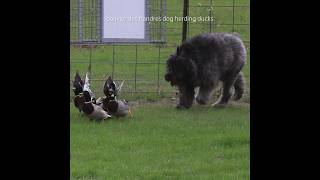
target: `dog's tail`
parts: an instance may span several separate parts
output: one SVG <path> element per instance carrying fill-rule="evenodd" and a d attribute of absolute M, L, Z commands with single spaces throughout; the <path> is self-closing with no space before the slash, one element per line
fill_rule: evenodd
<path fill-rule="evenodd" d="M 234 81 L 234 85 L 235 91 L 234 98 L 236 101 L 242 98 L 244 92 L 245 86 L 245 81 L 244 76 L 242 72 L 240 72 L 235 82 Z"/>

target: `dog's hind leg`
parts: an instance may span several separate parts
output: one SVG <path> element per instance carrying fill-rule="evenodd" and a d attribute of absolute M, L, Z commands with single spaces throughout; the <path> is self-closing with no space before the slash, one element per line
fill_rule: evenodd
<path fill-rule="evenodd" d="M 213 104 L 213 106 L 220 107 L 225 107 L 228 103 L 232 95 L 231 88 L 234 84 L 234 83 L 237 79 L 239 72 L 240 71 L 235 71 L 237 72 L 228 73 L 228 74 L 223 80 L 223 85 L 222 94 L 218 101 L 217 102 Z"/>
<path fill-rule="evenodd" d="M 244 92 L 245 85 L 245 81 L 244 76 L 242 72 L 240 72 L 237 77 L 236 81 L 235 81 L 233 86 L 234 86 L 235 89 L 234 100 L 236 100 L 236 101 L 240 99 L 242 96 Z"/>

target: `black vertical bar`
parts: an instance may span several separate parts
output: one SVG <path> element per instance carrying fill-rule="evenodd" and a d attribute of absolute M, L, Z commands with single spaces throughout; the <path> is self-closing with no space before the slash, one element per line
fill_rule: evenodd
<path fill-rule="evenodd" d="M 92 55 L 92 45 L 90 45 L 89 48 L 90 51 L 88 52 L 90 52 L 89 57 L 89 68 L 90 66 L 89 70 L 90 76 L 91 74 L 91 69 Z"/>
<path fill-rule="evenodd" d="M 210 5 L 209 18 L 210 16 L 209 25 L 209 31 L 211 34 L 212 30 L 212 24 L 211 20 L 212 14 L 212 0 L 210 0 Z"/>
<path fill-rule="evenodd" d="M 159 95 L 160 93 L 160 57 L 161 51 L 161 47 L 159 44 L 158 57 L 158 70 L 157 68 L 158 74 L 157 73 L 158 79 L 158 81 L 157 86 L 158 86 L 157 89 Z"/>
<path fill-rule="evenodd" d="M 100 9 L 99 5 L 98 0 L 95 0 L 95 29 L 96 27 L 95 32 L 96 32 L 95 41 L 99 41 L 99 28 L 100 30 L 99 25 L 99 7 Z"/>
<path fill-rule="evenodd" d="M 137 82 L 136 84 L 137 80 L 137 43 L 136 46 L 135 51 L 136 49 L 135 58 L 135 85 L 134 83 L 135 93 L 136 91 L 136 86 Z"/>
<path fill-rule="evenodd" d="M 186 39 L 188 37 L 190 33 L 190 29 L 191 29 L 189 25 L 189 21 L 187 21 L 187 28 Z M 187 13 L 189 17 L 189 5 L 188 8 Z"/>
<path fill-rule="evenodd" d="M 89 63 L 88 70 L 89 76 L 88 74 L 89 78 L 89 82 L 91 83 L 92 76 L 91 75 L 91 66 L 92 52 L 92 47 L 90 43 L 89 48 Z"/>
<path fill-rule="evenodd" d="M 166 36 L 167 32 L 166 34 L 167 27 L 166 29 L 167 26 L 167 23 L 163 23 L 163 30 L 162 28 L 163 32 L 163 37 L 164 35 L 163 41 L 165 42 L 167 40 Z M 166 2 L 168 1 L 164 0 L 166 1 L 163 1 L 163 16 L 166 16 L 167 14 L 166 15 L 167 11 L 167 6 Z"/>
<path fill-rule="evenodd" d="M 93 17 L 92 11 L 93 5 L 92 1 L 94 0 L 92 0 L 88 2 L 88 7 L 87 5 L 89 17 L 89 21 L 88 25 L 89 23 L 90 37 L 90 42 L 92 39 L 92 32 L 93 24 L 93 20 L 92 15 Z M 89 72 L 90 76 L 89 76 L 91 80 L 91 70 L 92 54 L 92 50 L 93 44 L 90 43 L 88 47 L 89 47 L 90 57 Z"/>
<path fill-rule="evenodd" d="M 103 14 L 102 16 L 103 10 L 103 4 L 102 0 L 98 0 L 99 2 L 99 14 L 98 12 L 99 20 L 99 27 L 98 25 L 99 33 L 99 42 L 102 42 L 102 37 L 103 39 L 102 35 L 103 33 L 102 30 L 103 32 L 102 26 L 103 28 Z"/>
<path fill-rule="evenodd" d="M 94 40 L 93 39 L 93 0 L 89 1 L 91 2 L 91 5 L 89 7 L 89 11 L 90 19 L 89 17 L 90 25 L 90 41 Z M 91 45 L 90 48 L 92 47 Z"/>
<path fill-rule="evenodd" d="M 114 72 L 115 58 L 115 48 L 114 44 L 112 44 L 113 48 L 113 50 L 112 59 L 113 57 L 112 61 L 113 59 L 112 68 L 112 79 L 114 79 Z"/>
<path fill-rule="evenodd" d="M 152 41 L 156 40 L 155 39 L 155 31 L 156 27 L 155 23 L 152 22 L 152 24 L 150 30 L 152 33 Z M 150 16 L 154 16 L 156 12 L 155 13 L 156 7 L 156 3 L 157 2 L 153 1 L 152 6 L 152 11 L 151 9 L 152 15 Z"/>
<path fill-rule="evenodd" d="M 160 21 L 159 26 L 158 35 L 159 33 L 159 39 L 158 40 L 162 41 L 162 36 L 163 38 L 162 31 L 163 27 L 162 26 L 162 21 Z M 160 9 L 159 16 L 162 18 L 163 15 L 162 14 L 163 9 L 162 4 L 163 6 L 162 1 L 162 0 L 160 2 Z"/>
<path fill-rule="evenodd" d="M 95 30 L 96 34 L 95 39 L 97 42 L 99 38 L 98 39 L 99 35 L 99 30 L 98 32 L 99 28 L 98 18 L 99 16 L 99 7 L 98 0 L 95 0 L 95 4 L 94 2 L 95 6 L 95 9 L 94 7 L 95 11 Z"/>
<path fill-rule="evenodd" d="M 235 20 L 235 11 L 234 13 L 235 9 L 235 0 L 233 0 L 233 7 L 232 14 L 233 18 L 232 25 L 232 31 L 235 32 L 235 26 L 234 28 Z"/>
<path fill-rule="evenodd" d="M 83 40 L 83 0 L 78 0 L 78 39 L 81 43 Z"/>
<path fill-rule="evenodd" d="M 189 0 L 184 0 L 183 9 L 183 17 L 186 18 L 187 18 L 188 14 L 189 2 Z M 188 23 L 187 21 L 183 21 L 183 28 L 182 37 L 182 41 L 183 43 L 186 39 L 187 35 L 187 27 Z"/>
<path fill-rule="evenodd" d="M 211 21 L 209 21 L 209 31 L 211 34 L 211 25 L 212 27 Z M 210 5 L 209 17 L 211 18 L 212 14 L 211 10 L 212 10 Z"/>

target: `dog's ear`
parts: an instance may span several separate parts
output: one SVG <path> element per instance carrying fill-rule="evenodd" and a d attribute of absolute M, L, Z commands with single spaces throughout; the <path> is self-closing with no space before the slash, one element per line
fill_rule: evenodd
<path fill-rule="evenodd" d="M 185 60 L 189 63 L 186 64 L 188 64 L 187 68 L 188 66 L 187 70 L 192 71 L 196 71 L 197 69 L 197 68 L 195 63 L 192 59 L 188 58 Z"/>
<path fill-rule="evenodd" d="M 168 73 L 166 74 L 165 75 L 165 80 L 169 82 L 172 80 L 172 74 Z"/>
<path fill-rule="evenodd" d="M 180 54 L 181 50 L 180 46 L 177 46 L 176 53 L 178 56 Z"/>
<path fill-rule="evenodd" d="M 188 81 L 192 82 L 195 81 L 195 80 L 197 76 L 197 67 L 194 61 L 193 61 L 189 58 L 187 58 L 184 62 L 184 66 L 183 66 L 185 74 L 184 76 L 188 79 Z"/>
<path fill-rule="evenodd" d="M 187 76 L 190 77 L 195 77 L 197 74 L 197 67 L 195 63 L 192 59 L 183 57 L 179 57 L 174 61 L 172 61 L 172 65 L 176 70 L 176 72 L 180 72 L 184 75 L 180 75 L 185 77 Z M 175 76 L 178 76 L 180 74 L 175 74 Z"/>

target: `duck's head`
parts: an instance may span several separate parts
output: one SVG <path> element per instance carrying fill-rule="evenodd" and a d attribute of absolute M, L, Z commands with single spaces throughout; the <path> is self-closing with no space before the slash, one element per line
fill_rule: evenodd
<path fill-rule="evenodd" d="M 115 99 L 117 94 L 116 84 L 115 83 L 112 79 L 111 76 L 109 76 L 104 85 L 104 87 L 103 91 L 107 98 L 110 99 Z"/>

